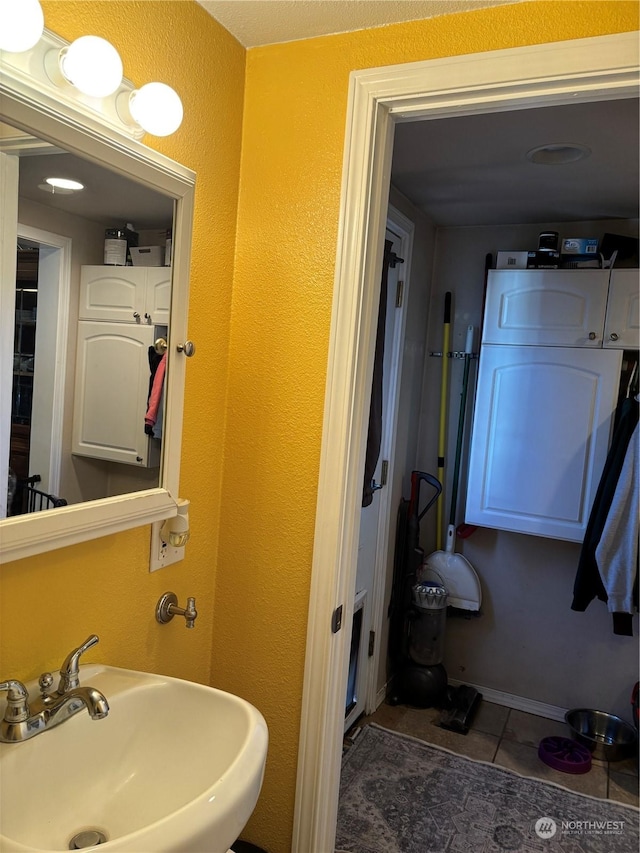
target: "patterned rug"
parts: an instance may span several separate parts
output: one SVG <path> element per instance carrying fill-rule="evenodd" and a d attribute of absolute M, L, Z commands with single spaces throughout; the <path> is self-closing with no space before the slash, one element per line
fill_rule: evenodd
<path fill-rule="evenodd" d="M 372 724 L 365 726 L 343 758 L 336 849 L 345 853 L 501 853 L 508 851 L 534 853 L 638 853 L 638 810 L 632 807 L 575 793 L 557 785 L 522 776 L 498 766 L 465 758 L 415 739 Z"/>

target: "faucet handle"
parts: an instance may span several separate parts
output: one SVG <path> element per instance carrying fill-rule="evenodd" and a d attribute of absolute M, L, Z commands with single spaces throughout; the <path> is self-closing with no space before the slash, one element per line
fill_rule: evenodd
<path fill-rule="evenodd" d="M 58 693 L 62 694 L 79 686 L 79 659 L 82 654 L 100 641 L 98 635 L 90 635 L 82 645 L 70 652 L 60 668 L 60 679 L 58 687 Z"/>
<path fill-rule="evenodd" d="M 0 682 L 0 691 L 7 690 L 7 704 L 5 712 L 4 719 L 7 723 L 22 722 L 29 718 L 28 693 L 23 683 L 14 679 Z"/>

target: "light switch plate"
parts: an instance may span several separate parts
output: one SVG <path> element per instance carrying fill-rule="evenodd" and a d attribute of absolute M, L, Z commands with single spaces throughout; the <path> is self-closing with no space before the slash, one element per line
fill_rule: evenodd
<path fill-rule="evenodd" d="M 160 531 L 163 525 L 163 521 L 152 523 L 151 530 L 150 555 L 150 562 L 149 571 L 152 572 L 177 562 L 183 560 L 185 555 L 185 547 L 174 547 L 163 541 Z"/>

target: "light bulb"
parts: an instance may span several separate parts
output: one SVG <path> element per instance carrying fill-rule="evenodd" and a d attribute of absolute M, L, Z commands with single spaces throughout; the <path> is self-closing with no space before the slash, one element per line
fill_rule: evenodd
<path fill-rule="evenodd" d="M 44 15 L 39 0 L 0 0 L 0 50 L 19 53 L 29 50 L 36 45 L 42 36 L 44 25 Z"/>
<path fill-rule="evenodd" d="M 156 136 L 167 136 L 177 130 L 183 119 L 183 108 L 180 98 L 174 90 L 165 84 L 157 82 L 153 82 L 144 85 L 138 90 L 131 93 L 129 104 L 129 109 L 132 117 L 145 131 Z"/>
<path fill-rule="evenodd" d="M 123 72 L 122 62 L 115 48 L 106 40 L 96 36 L 82 36 L 62 50 L 60 56 L 60 67 L 64 77 L 80 91 L 89 96 L 100 98 L 105 97 L 116 91 L 122 82 Z"/>

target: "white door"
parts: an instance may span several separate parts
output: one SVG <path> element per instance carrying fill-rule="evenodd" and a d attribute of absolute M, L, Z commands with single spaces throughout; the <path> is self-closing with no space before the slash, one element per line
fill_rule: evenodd
<path fill-rule="evenodd" d="M 465 521 L 481 526 L 577 542 L 583 541 L 591 508 L 607 453 L 616 401 L 622 354 L 620 350 L 600 350 L 554 347 L 482 345 L 470 455 L 467 501 Z"/>
<path fill-rule="evenodd" d="M 355 613 L 362 611 L 362 616 L 356 615 L 354 626 L 360 633 L 355 664 L 355 678 L 349 681 L 356 690 L 348 690 L 345 724 L 345 730 L 364 712 L 371 712 L 373 708 L 367 706 L 367 684 L 374 659 L 373 650 L 374 639 L 370 647 L 370 636 L 372 631 L 376 632 L 375 594 L 376 574 L 382 575 L 382 585 L 386 566 L 386 550 L 382 545 L 383 526 L 388 523 L 385 512 L 381 510 L 382 494 L 388 474 L 389 451 L 393 438 L 394 411 L 398 378 L 398 359 L 394 357 L 398 349 L 401 331 L 400 314 L 402 309 L 398 295 L 398 282 L 402 281 L 409 259 L 403 256 L 403 238 L 388 226 L 385 238 L 392 242 L 391 251 L 399 258 L 403 258 L 404 263 L 390 263 L 387 281 L 387 303 L 383 368 L 383 386 L 381 450 L 373 479 L 382 488 L 374 490 L 372 503 L 361 510 L 356 586 Z"/>
<path fill-rule="evenodd" d="M 153 343 L 153 327 L 134 324 L 78 321 L 78 333 L 73 438 L 72 449 L 74 454 L 144 467 L 155 464 L 155 457 L 150 458 L 150 440 L 143 430 L 149 387 L 148 349 Z"/>

